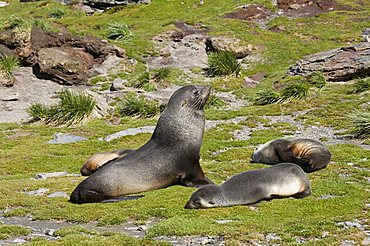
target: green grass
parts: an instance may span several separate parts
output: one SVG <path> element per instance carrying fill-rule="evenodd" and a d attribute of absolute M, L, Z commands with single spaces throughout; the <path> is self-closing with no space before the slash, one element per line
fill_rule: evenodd
<path fill-rule="evenodd" d="M 0 70 L 4 72 L 5 74 L 10 75 L 11 75 L 14 70 L 20 66 L 20 61 L 15 57 L 11 55 L 0 55 Z"/>
<path fill-rule="evenodd" d="M 265 105 L 279 102 L 281 99 L 281 97 L 279 93 L 273 90 L 269 89 L 265 89 L 257 92 L 255 100 L 255 104 L 258 105 Z"/>
<path fill-rule="evenodd" d="M 152 101 L 143 97 L 139 97 L 137 96 L 133 93 L 128 93 L 122 103 L 122 107 L 119 107 L 119 112 L 121 116 L 136 116 L 141 117 L 148 118 L 156 116 L 160 112 L 161 108 L 159 104 L 155 101 Z"/>
<path fill-rule="evenodd" d="M 60 100 L 58 104 L 48 107 L 39 103 L 32 104 L 27 110 L 30 115 L 34 121 L 42 121 L 47 124 L 56 125 L 64 125 L 69 126 L 76 125 L 81 123 L 89 117 L 93 110 L 95 106 L 95 100 L 90 96 L 82 93 L 78 93 L 67 90 L 64 90 L 58 93 L 59 100 Z"/>
<path fill-rule="evenodd" d="M 352 88 L 351 93 L 359 93 L 364 92 L 370 90 L 370 79 L 368 78 L 364 78 L 366 79 L 362 79 L 356 80 L 354 84 L 353 85 L 353 90 Z"/>
<path fill-rule="evenodd" d="M 114 22 L 108 25 L 107 38 L 121 42 L 125 42 L 132 38 L 133 35 L 127 24 L 119 22 Z"/>
<path fill-rule="evenodd" d="M 237 61 L 236 56 L 237 55 L 232 52 L 228 51 L 218 51 L 220 52 L 215 52 L 208 54 L 208 63 L 207 74 L 212 77 L 219 76 L 233 75 L 237 77 L 238 77 L 241 71 L 241 66 L 239 62 Z"/>
<path fill-rule="evenodd" d="M 30 232 L 30 230 L 29 229 L 22 226 L 12 225 L 0 225 L 0 240 L 8 239 L 9 238 L 19 236 L 24 236 L 29 234 Z"/>
<path fill-rule="evenodd" d="M 66 13 L 64 9 L 60 8 L 55 8 L 49 13 L 49 17 L 57 19 L 60 19 L 64 17 Z"/>
<path fill-rule="evenodd" d="M 362 138 L 370 138 L 370 113 L 368 112 L 364 112 L 358 111 L 348 116 L 353 123 L 354 124 L 354 128 L 353 132 L 355 136 L 355 137 Z"/>
<path fill-rule="evenodd" d="M 96 221 L 100 225 L 118 225 L 132 219 L 137 224 L 142 224 L 152 217 L 159 219 L 158 223 L 149 230 L 145 239 L 133 239 L 121 234 L 104 234 L 78 227 L 64 228 L 56 233 L 62 238 L 52 242 L 36 239 L 29 243 L 39 245 L 53 244 L 72 245 L 82 244 L 131 245 L 150 245 L 156 242 L 151 238 L 158 235 L 178 236 L 189 235 L 222 236 L 228 245 L 252 244 L 253 240 L 265 244 L 272 244 L 276 242 L 263 242 L 265 234 L 275 233 L 283 239 L 276 244 L 295 245 L 297 239 L 305 241 L 307 245 L 340 245 L 346 240 L 352 240 L 359 246 L 366 236 L 359 228 L 345 229 L 336 225 L 337 222 L 367 219 L 369 198 L 367 178 L 370 172 L 354 167 L 369 168 L 369 151 L 349 143 L 328 146 L 333 155 L 332 161 L 327 168 L 308 175 L 312 184 L 312 195 L 303 199 L 281 199 L 258 203 L 255 211 L 246 206 L 192 211 L 183 209 L 184 204 L 195 189 L 177 186 L 143 193 L 145 197 L 137 200 L 110 204 L 86 204 L 80 206 L 68 203 L 66 198 L 53 198 L 25 195 L 22 191 L 45 187 L 50 189 L 49 194 L 55 191 L 64 191 L 68 194 L 85 178 L 70 176 L 37 181 L 32 179 L 36 173 L 63 171 L 76 174 L 86 159 L 94 153 L 123 148 L 138 148 L 150 139 L 150 133 L 124 137 L 108 143 L 97 139 L 124 129 L 156 124 L 156 118 L 132 117 L 123 117 L 119 125 L 113 125 L 101 120 L 95 120 L 73 128 L 63 126 L 0 124 L 0 209 L 7 211 L 5 216 L 22 216 L 31 215 L 36 220 L 58 220 L 85 223 Z M 131 83 L 147 70 L 145 61 L 148 56 L 159 54 L 152 40 L 158 34 L 175 29 L 173 22 L 183 21 L 189 24 L 201 23 L 212 30 L 208 35 L 234 37 L 257 47 L 261 59 L 250 64 L 240 72 L 240 77 L 230 76 L 203 79 L 199 69 L 194 69 L 199 77 L 194 79 L 194 83 L 211 84 L 214 90 L 234 93 L 238 99 L 250 102 L 260 95 L 261 105 L 244 106 L 236 110 L 225 110 L 221 107 L 209 107 L 206 111 L 206 120 L 231 119 L 237 117 L 246 117 L 245 121 L 235 124 L 222 124 L 205 132 L 201 153 L 201 165 L 207 176 L 218 184 L 233 175 L 248 170 L 266 167 L 259 164 L 249 164 L 249 157 L 258 144 L 294 133 L 298 129 L 286 123 L 272 124 L 263 116 L 292 115 L 298 111 L 308 110 L 305 114 L 297 116 L 294 120 L 308 126 L 327 126 L 349 133 L 355 123 L 347 116 L 355 111 L 368 112 L 369 91 L 348 94 L 353 85 L 325 83 L 321 74 L 315 74 L 308 78 L 295 78 L 310 85 L 309 93 L 304 100 L 288 100 L 283 103 L 267 104 L 279 99 L 283 89 L 293 81 L 283 80 L 288 68 L 303 56 L 359 42 L 361 31 L 370 25 L 370 21 L 363 17 L 370 15 L 369 4 L 359 5 L 354 1 L 339 0 L 360 8 L 349 11 L 339 11 L 317 15 L 311 18 L 300 18 L 292 19 L 280 16 L 268 23 L 269 27 L 280 25 L 285 31 L 278 33 L 263 29 L 251 22 L 219 18 L 242 3 L 235 1 L 210 1 L 201 6 L 195 1 L 153 1 L 148 5 L 130 5 L 90 16 L 53 1 L 42 1 L 25 3 L 9 0 L 9 5 L 0 9 L 0 24 L 5 28 L 13 14 L 31 24 L 34 19 L 45 19 L 51 30 L 59 31 L 62 27 L 82 35 L 94 35 L 104 39 L 107 34 L 109 24 L 116 22 L 127 24 L 132 35 L 128 41 L 122 42 L 111 39 L 113 43 L 126 49 L 128 57 L 138 59 L 138 64 L 121 64 L 117 72 L 96 79 L 96 82 L 107 82 L 119 77 Z M 46 144 L 55 132 L 75 134 L 88 138 L 86 141 L 61 145 Z M 236 140 L 233 133 L 244 126 L 252 127 L 263 126 L 267 129 L 254 130 L 248 140 Z M 261 72 L 265 74 L 260 86 L 246 89 L 243 78 Z M 65 13 L 61 19 L 49 18 L 49 14 L 60 7 Z M 172 72 L 168 79 L 170 83 L 182 83 L 177 75 Z M 289 93 L 294 96 L 306 93 L 302 88 L 292 88 Z M 248 1 L 242 4 L 260 3 L 272 9 L 271 1 Z M 229 219 L 234 222 L 220 225 L 214 221 Z M 129 107 L 140 109 L 139 102 L 130 102 Z M 318 199 L 324 195 L 335 195 L 330 199 Z M 14 20 L 14 30 L 23 25 Z M 39 105 L 35 110 L 43 113 L 43 106 Z M 265 87 L 274 90 L 260 93 Z M 328 232 L 327 237 L 322 237 L 322 232 Z M 150 81 L 154 71 L 149 71 Z"/>

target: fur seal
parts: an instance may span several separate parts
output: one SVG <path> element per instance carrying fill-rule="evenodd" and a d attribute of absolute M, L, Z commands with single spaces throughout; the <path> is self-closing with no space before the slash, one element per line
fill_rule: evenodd
<path fill-rule="evenodd" d="M 199 163 L 201 143 L 202 144 L 205 121 L 204 112 L 204 107 L 210 95 L 211 87 L 199 85 L 187 85 L 174 92 L 159 119 L 155 129 L 150 139 L 146 144 L 122 157 L 120 157 L 103 166 L 79 184 L 72 193 L 69 201 L 77 204 L 92 202 L 100 202 L 106 200 L 110 200 L 128 194 L 137 193 L 167 187 L 173 185 L 195 186 L 196 187 L 212 183 L 205 176 Z"/>
<path fill-rule="evenodd" d="M 128 154 L 129 153 L 133 151 L 134 150 L 128 149 L 122 149 L 118 150 L 114 150 L 116 151 L 97 153 L 95 154 L 90 157 L 89 158 L 80 169 L 80 172 L 82 176 L 89 176 L 104 165 L 111 161 Z"/>
<path fill-rule="evenodd" d="M 285 162 L 289 162 L 294 163 L 300 166 L 304 171 L 308 173 L 316 171 L 325 168 L 329 163 L 331 159 L 331 154 L 329 150 L 322 144 L 316 140 L 308 139 L 277 139 L 268 142 L 262 145 L 255 149 L 251 157 L 252 160 L 251 163 L 255 162 L 273 165 L 274 164 Z"/>
<path fill-rule="evenodd" d="M 292 197 L 301 198 L 308 196 L 311 192 L 309 180 L 306 173 L 298 166 L 292 163 L 282 163 L 267 168 L 256 170 L 247 171 L 233 176 L 219 186 L 215 185 L 207 185 L 200 188 L 194 192 L 188 202 L 186 203 L 185 208 L 189 208 L 193 209 L 198 208 L 207 208 L 240 205 L 257 203 L 262 200 L 268 200 L 276 198 Z"/>

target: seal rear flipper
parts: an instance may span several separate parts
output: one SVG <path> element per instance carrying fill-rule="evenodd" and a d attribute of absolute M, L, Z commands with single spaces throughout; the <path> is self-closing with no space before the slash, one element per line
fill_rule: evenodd
<path fill-rule="evenodd" d="M 105 203 L 119 202 L 121 201 L 134 200 L 139 199 L 144 197 L 144 195 L 137 195 L 135 196 L 122 196 L 112 197 L 108 199 L 103 200 L 100 202 Z"/>

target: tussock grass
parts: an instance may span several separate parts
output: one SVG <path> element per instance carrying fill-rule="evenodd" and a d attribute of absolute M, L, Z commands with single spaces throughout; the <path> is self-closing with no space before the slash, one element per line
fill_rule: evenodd
<path fill-rule="evenodd" d="M 167 67 L 161 67 L 163 68 L 158 68 L 160 69 L 154 71 L 153 78 L 157 83 L 165 82 L 165 80 L 169 78 L 171 72 L 171 68 Z"/>
<path fill-rule="evenodd" d="M 207 75 L 212 77 L 219 76 L 233 75 L 237 77 L 238 77 L 241 71 L 241 66 L 239 62 L 237 61 L 236 54 L 232 52 L 228 51 L 221 51 L 217 52 L 209 53 L 208 58 L 208 62 Z"/>
<path fill-rule="evenodd" d="M 43 30 L 49 30 L 49 27 L 47 23 L 44 19 L 34 19 L 32 22 L 32 26 L 38 27 L 42 29 Z"/>
<path fill-rule="evenodd" d="M 215 95 L 212 94 L 209 98 L 206 104 L 206 108 L 212 108 L 210 107 L 217 108 L 221 107 L 225 105 L 225 102 L 220 98 Z"/>
<path fill-rule="evenodd" d="M 5 28 L 8 29 L 22 28 L 26 28 L 30 26 L 28 21 L 18 16 L 14 15 L 13 15 L 5 22 Z"/>
<path fill-rule="evenodd" d="M 127 24 L 119 22 L 114 22 L 110 24 L 109 23 L 107 35 L 107 38 L 121 42 L 125 42 L 132 38 L 133 36 L 133 35 Z"/>
<path fill-rule="evenodd" d="M 140 88 L 145 90 L 146 91 L 155 91 L 156 89 L 156 85 L 151 81 L 150 77 L 150 73 L 145 71 L 146 72 L 141 73 L 137 79 L 134 79 L 129 82 L 128 85 L 129 86 L 136 88 Z"/>
<path fill-rule="evenodd" d="M 49 17 L 52 18 L 59 19 L 63 18 L 66 13 L 66 11 L 61 8 L 55 8 L 49 13 Z"/>
<path fill-rule="evenodd" d="M 310 85 L 317 88 L 323 88 L 326 84 L 326 80 L 322 73 L 318 72 L 314 72 L 304 77 L 305 82 L 306 82 Z"/>
<path fill-rule="evenodd" d="M 81 123 L 88 118 L 95 106 L 95 100 L 90 96 L 86 95 L 82 93 L 76 93 L 68 90 L 64 90 L 59 93 L 60 102 L 56 105 L 48 107 L 43 105 L 39 103 L 33 104 L 27 110 L 30 115 L 34 121 L 42 121 L 47 124 L 54 125 L 62 125 L 69 126 L 76 125 Z"/>
<path fill-rule="evenodd" d="M 351 114 L 348 116 L 353 123 L 354 125 L 354 129 L 353 134 L 354 132 L 355 137 L 362 138 L 370 138 L 370 114 L 369 112 L 355 111 L 357 112 Z"/>
<path fill-rule="evenodd" d="M 8 75 L 11 75 L 14 69 L 18 68 L 20 66 L 20 62 L 19 62 L 18 58 L 15 57 L 11 55 L 0 55 L 0 70 L 1 70 Z"/>
<path fill-rule="evenodd" d="M 257 92 L 257 95 L 255 99 L 254 98 L 254 103 L 257 105 L 264 105 L 276 103 L 280 102 L 281 98 L 280 94 L 277 92 L 271 89 L 265 89 Z"/>
<path fill-rule="evenodd" d="M 359 93 L 364 92 L 370 90 L 370 78 L 366 78 L 357 80 L 356 81 L 353 85 L 353 90 L 352 88 L 351 93 Z"/>
<path fill-rule="evenodd" d="M 281 101 L 284 101 L 293 99 L 301 99 L 305 98 L 308 94 L 309 84 L 307 83 L 294 83 L 287 85 L 281 92 Z"/>
<path fill-rule="evenodd" d="M 148 118 L 153 117 L 159 113 L 161 109 L 160 105 L 155 101 L 152 101 L 141 96 L 141 97 L 137 96 L 133 93 L 128 93 L 122 103 L 122 105 L 119 110 L 120 115 L 123 116 L 135 116 L 139 117 Z"/>

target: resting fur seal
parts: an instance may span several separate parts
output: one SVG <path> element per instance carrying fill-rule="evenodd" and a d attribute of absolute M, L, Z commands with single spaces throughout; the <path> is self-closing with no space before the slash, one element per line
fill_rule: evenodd
<path fill-rule="evenodd" d="M 193 186 L 197 187 L 212 183 L 205 176 L 199 163 L 200 153 L 205 122 L 204 113 L 204 107 L 210 94 L 211 86 L 191 85 L 187 85 L 174 92 L 159 119 L 157 125 L 151 138 L 147 143 L 138 149 L 131 152 L 124 156 L 110 162 L 109 165 L 104 165 L 90 176 L 81 182 L 72 193 L 70 198 L 70 202 L 79 204 L 91 202 L 100 202 L 128 194 L 137 193 L 166 187 L 177 184 L 187 186 Z"/>
<path fill-rule="evenodd" d="M 307 176 L 300 167 L 292 163 L 282 163 L 266 168 L 257 170 L 247 171 L 233 176 L 219 186 L 215 185 L 207 185 L 200 188 L 193 193 L 189 201 L 186 203 L 185 208 L 207 208 L 240 205 L 257 203 L 262 200 L 268 200 L 276 198 L 292 197 L 301 198 L 310 195 L 311 191 L 310 186 L 310 182 Z"/>
<path fill-rule="evenodd" d="M 253 162 L 263 163 L 271 165 L 284 162 L 289 162 L 294 163 L 300 166 L 304 171 L 308 173 L 316 171 L 325 168 L 329 163 L 331 159 L 331 154 L 329 150 L 322 144 L 316 140 L 308 139 L 277 139 L 268 142 L 262 145 L 255 149 L 251 157 Z"/>
<path fill-rule="evenodd" d="M 126 149 L 119 149 L 121 150 L 110 151 L 112 152 L 107 152 L 97 153 L 93 155 L 86 161 L 82 167 L 81 166 L 80 172 L 82 176 L 89 176 L 104 165 L 111 161 L 128 154 L 129 153 L 133 151 L 134 150 Z"/>

